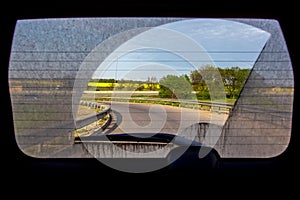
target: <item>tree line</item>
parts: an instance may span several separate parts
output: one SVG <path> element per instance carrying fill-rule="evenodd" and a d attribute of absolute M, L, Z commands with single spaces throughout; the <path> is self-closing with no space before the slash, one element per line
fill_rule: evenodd
<path fill-rule="evenodd" d="M 209 89 L 212 89 L 208 86 L 216 85 L 215 82 L 221 79 L 223 83 L 225 92 L 227 98 L 231 98 L 233 99 L 237 98 L 250 72 L 250 69 L 244 69 L 237 67 L 223 68 L 207 65 L 196 70 L 192 70 L 189 75 L 186 74 L 178 76 L 174 75 L 169 75 L 165 76 L 159 80 L 155 77 L 150 77 L 145 81 L 126 80 L 104 79 L 93 79 L 89 82 L 99 83 L 103 83 L 96 87 L 94 86 L 87 88 L 93 90 L 110 90 L 114 89 L 127 90 L 159 90 L 159 97 L 164 98 L 169 98 L 192 99 L 196 94 L 197 99 L 205 100 L 211 98 L 210 94 Z M 104 87 L 105 84 L 111 83 L 108 86 Z"/>
<path fill-rule="evenodd" d="M 179 76 L 173 75 L 168 75 L 164 77 L 160 81 L 160 87 L 159 96 L 162 98 L 173 98 L 175 97 L 185 99 L 192 99 L 193 95 L 192 91 L 194 91 L 196 95 L 197 99 L 210 99 L 209 85 L 214 85 L 216 81 L 222 79 L 224 86 L 225 93 L 227 98 L 237 98 L 250 72 L 250 69 L 242 69 L 238 67 L 224 68 L 215 67 L 210 65 L 207 65 L 196 70 L 191 71 L 189 75 L 183 75 Z"/>

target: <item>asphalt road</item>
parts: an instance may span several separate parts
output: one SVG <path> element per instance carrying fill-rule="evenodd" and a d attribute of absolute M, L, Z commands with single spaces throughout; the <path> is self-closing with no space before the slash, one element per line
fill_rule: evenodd
<path fill-rule="evenodd" d="M 179 134 L 183 130 L 191 126 L 196 123 L 203 122 L 208 122 L 222 125 L 226 121 L 227 115 L 223 114 L 213 113 L 209 111 L 200 110 L 163 105 L 153 104 L 145 104 L 122 102 L 112 102 L 111 106 L 112 110 L 112 115 L 113 119 L 111 124 L 105 131 L 106 134 L 129 133 L 141 133 L 145 132 L 150 133 L 164 133 Z"/>

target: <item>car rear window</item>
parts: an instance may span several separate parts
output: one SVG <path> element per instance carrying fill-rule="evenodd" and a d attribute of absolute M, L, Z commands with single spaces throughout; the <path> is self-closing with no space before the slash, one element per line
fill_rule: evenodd
<path fill-rule="evenodd" d="M 222 158 L 267 158 L 279 155 L 287 148 L 290 138 L 293 107 L 294 81 L 292 66 L 286 44 L 279 24 L 276 20 L 262 19 L 134 18 L 63 18 L 61 19 L 30 19 L 17 21 L 12 44 L 9 69 L 9 82 L 16 140 L 20 149 L 29 156 L 50 158 L 54 157 L 71 158 L 108 157 L 162 157 L 179 144 L 175 138 L 168 142 L 162 139 L 146 140 L 158 134 L 175 135 L 188 141 L 186 145 L 192 145 L 192 141 L 215 148 Z M 107 136 L 118 135 L 124 139 L 112 142 Z M 123 134 L 132 134 L 143 139 L 137 141 Z"/>

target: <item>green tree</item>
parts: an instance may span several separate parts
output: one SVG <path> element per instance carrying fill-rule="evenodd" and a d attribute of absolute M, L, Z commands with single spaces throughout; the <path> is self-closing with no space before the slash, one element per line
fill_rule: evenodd
<path fill-rule="evenodd" d="M 170 98 L 187 99 L 191 99 L 192 97 L 192 87 L 189 81 L 189 79 L 187 80 L 188 77 L 185 75 L 178 76 L 174 75 L 167 75 L 161 79 L 159 83 L 160 85 L 159 96 L 162 98 Z"/>
<path fill-rule="evenodd" d="M 209 99 L 210 97 L 208 87 L 207 87 L 203 78 L 199 70 L 194 70 L 190 72 L 190 78 L 193 89 L 196 93 L 197 99 Z"/>
<path fill-rule="evenodd" d="M 222 77 L 223 81 L 227 94 L 228 97 L 231 98 L 237 98 L 240 93 L 241 89 L 242 89 L 246 79 L 247 79 L 248 76 L 250 71 L 249 69 L 242 69 L 238 67 L 230 67 L 232 68 L 227 68 L 223 69 L 219 68 L 220 73 Z"/>
<path fill-rule="evenodd" d="M 203 86 L 205 86 L 205 82 L 202 77 L 202 76 L 198 70 L 194 70 L 190 72 L 190 77 L 192 86 L 195 91 L 198 91 L 203 89 Z"/>
<path fill-rule="evenodd" d="M 222 90 L 224 90 L 224 88 L 220 88 L 220 84 L 216 81 L 220 80 L 220 75 L 218 71 L 217 72 L 217 68 L 211 65 L 205 65 L 196 70 L 194 70 L 190 72 L 191 83 L 192 83 L 194 91 L 196 91 L 197 98 L 200 99 L 209 99 L 211 98 L 210 89 L 214 91 L 220 91 L 219 95 L 214 92 L 214 98 L 219 98 L 219 96 L 222 97 Z"/>

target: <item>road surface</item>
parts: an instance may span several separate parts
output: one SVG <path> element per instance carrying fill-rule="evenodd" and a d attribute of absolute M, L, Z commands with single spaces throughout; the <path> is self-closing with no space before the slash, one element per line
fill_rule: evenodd
<path fill-rule="evenodd" d="M 103 132 L 106 134 L 129 133 L 141 133 L 145 132 L 150 133 L 166 133 L 179 134 L 183 130 L 192 125 L 196 123 L 203 122 L 208 122 L 223 125 L 228 115 L 224 114 L 213 113 L 209 111 L 177 107 L 164 105 L 152 104 L 145 104 L 122 102 L 111 102 L 112 116 L 113 119 L 111 125 Z"/>
<path fill-rule="evenodd" d="M 153 135 L 157 133 L 166 133 L 180 135 L 190 139 L 190 135 L 185 135 L 187 129 L 194 124 L 201 122 L 208 122 L 220 124 L 224 123 L 228 115 L 224 114 L 213 113 L 209 111 L 176 107 L 164 105 L 121 102 L 111 102 L 112 116 L 112 122 L 102 133 L 106 134 L 135 133 L 153 133 Z M 124 152 L 120 146 L 116 147 L 115 145 L 92 143 L 85 143 L 82 145 L 72 145 L 66 146 L 51 156 L 58 157 L 107 157 L 111 158 L 121 156 L 122 158 Z M 137 156 L 145 157 L 150 156 L 164 157 L 166 154 L 150 154 L 145 155 L 145 153 L 154 152 L 163 147 L 155 145 L 147 145 L 146 149 L 144 145 L 124 144 L 124 148 L 130 149 L 133 148 L 135 152 L 141 152 Z M 166 150 L 167 153 L 173 147 L 169 146 Z M 199 138 L 195 141 L 200 141 L 204 138 Z M 145 134 L 145 137 L 149 137 L 149 134 Z M 92 134 L 95 135 L 99 134 L 99 132 Z"/>

